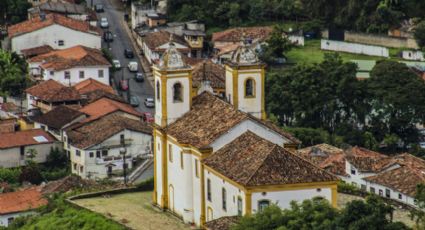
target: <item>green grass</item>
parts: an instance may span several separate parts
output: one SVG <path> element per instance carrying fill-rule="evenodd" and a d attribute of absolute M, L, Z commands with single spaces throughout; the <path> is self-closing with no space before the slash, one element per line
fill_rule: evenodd
<path fill-rule="evenodd" d="M 324 51 L 320 49 L 320 39 L 308 40 L 306 38 L 304 47 L 295 47 L 289 51 L 286 55 L 290 63 L 302 63 L 307 64 L 318 63 L 324 60 L 324 53 L 334 53 L 331 51 Z M 341 52 L 338 52 L 344 61 L 357 60 L 378 60 L 383 59 L 382 57 L 353 54 Z"/>

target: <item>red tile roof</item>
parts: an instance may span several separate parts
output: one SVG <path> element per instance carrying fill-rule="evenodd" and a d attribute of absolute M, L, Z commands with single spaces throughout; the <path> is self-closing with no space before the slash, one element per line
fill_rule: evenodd
<path fill-rule="evenodd" d="M 212 41 L 215 42 L 240 42 L 243 36 L 258 41 L 262 41 L 266 40 L 272 31 L 274 29 L 271 27 L 239 27 L 235 28 L 232 28 L 224 31 L 218 32 L 212 34 Z"/>
<path fill-rule="evenodd" d="M 89 104 L 81 109 L 79 111 L 89 115 L 89 118 L 84 121 L 86 122 L 91 121 L 108 114 L 110 114 L 114 112 L 120 111 L 136 116 L 141 117 L 142 114 L 136 110 L 130 105 L 125 103 L 120 102 L 107 98 L 104 97 L 94 102 Z"/>
<path fill-rule="evenodd" d="M 77 101 L 81 99 L 81 97 L 77 90 L 71 87 L 67 87 L 51 79 L 46 81 L 45 81 L 29 88 L 25 90 L 26 93 L 36 97 L 41 100 L 48 102 L 60 102 L 73 101 Z"/>
<path fill-rule="evenodd" d="M 96 49 L 90 48 L 83 46 L 80 45 L 61 50 L 57 50 L 34 57 L 28 60 L 28 62 L 42 62 L 41 67 L 45 69 L 61 70 L 68 69 L 73 67 L 82 66 L 110 66 L 109 61 L 103 56 L 102 52 Z"/>
<path fill-rule="evenodd" d="M 48 203 L 47 199 L 43 198 L 42 194 L 39 187 L 34 187 L 21 191 L 12 192 L 0 194 L 0 214 L 2 215 L 6 214 L 26 211 L 38 208 L 44 205 L 47 205 Z"/>
<path fill-rule="evenodd" d="M 8 28 L 8 35 L 10 38 L 35 31 L 52 25 L 56 24 L 78 31 L 89 33 L 100 36 L 102 32 L 99 28 L 92 26 L 87 22 L 82 21 L 74 19 L 58 14 L 47 14 L 45 20 L 42 20 L 38 17 L 13 25 Z"/>
<path fill-rule="evenodd" d="M 41 129 L 31 129 L 33 130 L 28 130 L 9 133 L 3 133 L 1 134 L 0 143 L 0 149 L 12 148 L 14 147 L 43 144 L 55 142 L 55 138 L 48 133 Z M 41 140 L 37 141 L 35 138 L 37 137 L 41 137 L 45 140 Z"/>
<path fill-rule="evenodd" d="M 225 87 L 225 68 L 220 65 L 216 64 L 211 61 L 205 61 L 195 65 L 195 66 L 192 73 L 192 79 L 193 77 L 192 86 L 195 87 L 200 87 L 204 79 L 210 81 L 211 87 L 215 89 L 224 89 Z"/>
<path fill-rule="evenodd" d="M 167 31 L 157 31 L 159 32 L 154 32 L 146 34 L 146 35 L 143 39 L 144 43 L 152 50 L 159 50 L 158 48 L 163 45 L 169 42 L 170 40 L 171 33 Z M 187 44 L 185 40 L 181 37 L 173 34 L 172 39 L 173 42 L 179 44 L 187 46 Z M 177 50 L 182 51 L 182 48 Z"/>
<path fill-rule="evenodd" d="M 84 94 L 98 90 L 101 90 L 112 94 L 116 94 L 115 93 L 114 89 L 110 86 L 102 83 L 94 79 L 90 78 L 80 82 L 73 86 L 80 94 Z"/>
<path fill-rule="evenodd" d="M 50 79 L 50 80 L 45 81 L 31 87 L 25 90 L 26 93 L 36 97 L 43 97 L 43 95 L 47 92 L 51 90 L 59 90 L 66 86 L 54 80 Z"/>
<path fill-rule="evenodd" d="M 45 54 L 54 50 L 51 46 L 47 45 L 45 45 L 41 46 L 32 48 L 26 49 L 21 50 L 21 54 L 22 53 L 24 57 L 32 57 L 38 55 Z"/>

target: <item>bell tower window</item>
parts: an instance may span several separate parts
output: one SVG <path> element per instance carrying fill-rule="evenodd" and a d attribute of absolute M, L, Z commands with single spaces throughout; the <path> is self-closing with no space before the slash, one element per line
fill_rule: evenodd
<path fill-rule="evenodd" d="M 176 102 L 182 102 L 183 100 L 182 91 L 182 87 L 181 83 L 175 83 L 173 86 L 173 101 Z"/>
<path fill-rule="evenodd" d="M 157 100 L 160 100 L 160 84 L 158 80 L 156 83 L 156 96 Z"/>
<path fill-rule="evenodd" d="M 247 79 L 245 82 L 245 97 L 255 97 L 255 88 L 254 90 L 255 85 L 255 81 L 252 79 Z"/>

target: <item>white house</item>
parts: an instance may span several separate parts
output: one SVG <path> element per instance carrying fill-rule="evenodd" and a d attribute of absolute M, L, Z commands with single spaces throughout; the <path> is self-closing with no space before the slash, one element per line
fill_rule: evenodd
<path fill-rule="evenodd" d="M 131 8 L 130 12 L 131 16 L 131 27 L 134 31 L 138 26 L 145 25 L 147 24 L 148 19 L 147 15 L 150 14 L 156 13 L 156 11 L 154 7 L 152 7 L 150 3 L 146 4 L 138 2 L 132 2 L 131 4 Z"/>
<path fill-rule="evenodd" d="M 61 147 L 60 143 L 56 141 L 56 139 L 48 133 L 41 129 L 32 129 L 30 130 L 21 131 L 6 133 L 2 133 L 0 140 L 0 167 L 9 168 L 17 167 L 25 165 L 27 160 L 30 160 L 31 158 L 28 153 L 32 149 L 38 152 L 32 160 L 38 163 L 44 163 L 52 147 Z"/>
<path fill-rule="evenodd" d="M 159 63 L 154 66 L 155 98 L 154 155 L 154 170 L 155 180 L 153 198 L 153 203 L 163 209 L 171 211 L 187 223 L 192 223 L 199 227 L 205 227 L 206 222 L 222 217 L 249 214 L 258 212 L 273 202 L 283 208 L 288 208 L 291 200 L 300 201 L 318 196 L 328 200 L 332 205 L 336 206 L 338 178 L 322 170 L 292 153 L 289 149 L 295 148 L 299 143 L 297 139 L 265 120 L 264 89 L 265 65 L 259 61 L 247 44 L 240 45 L 229 64 L 225 68 L 225 90 L 226 100 L 214 96 L 211 89 L 192 96 L 192 68 L 183 61 L 182 55 L 171 42 Z"/>
<path fill-rule="evenodd" d="M 147 123 L 120 115 L 116 114 L 111 114 L 89 122 L 85 122 L 74 126 L 71 130 L 67 130 L 64 135 L 65 142 L 64 145 L 70 156 L 72 173 L 76 174 L 84 178 L 105 178 L 122 173 L 124 168 L 131 169 L 133 166 L 133 162 L 136 158 L 145 156 L 151 153 L 151 146 L 152 142 L 151 129 Z M 124 147 L 125 151 L 124 156 L 121 151 Z"/>
<path fill-rule="evenodd" d="M 73 85 L 90 78 L 98 81 L 106 85 L 109 85 L 109 67 L 111 66 L 107 59 L 103 56 L 102 52 L 96 49 L 86 47 L 78 45 L 67 49 L 57 50 L 33 57 L 27 60 L 31 75 L 37 79 L 46 81 L 52 79 L 65 85 Z"/>
<path fill-rule="evenodd" d="M 101 40 L 102 32 L 99 28 L 92 26 L 87 22 L 82 21 L 70 18 L 57 14 L 49 14 L 35 18 L 13 25 L 8 28 L 8 37 L 9 49 L 13 52 L 21 53 L 21 50 L 48 45 L 54 49 L 64 49 L 80 45 L 92 48 L 99 49 L 101 48 Z"/>
<path fill-rule="evenodd" d="M 405 50 L 401 52 L 401 56 L 403 59 L 417 61 L 424 61 L 425 59 L 422 51 L 416 50 Z"/>
<path fill-rule="evenodd" d="M 6 227 L 13 222 L 13 220 L 19 217 L 37 214 L 34 210 L 42 206 L 47 205 L 48 201 L 43 196 L 41 192 L 41 187 L 32 187 L 27 189 L 20 191 L 5 193 L 0 194 L 0 227 Z"/>

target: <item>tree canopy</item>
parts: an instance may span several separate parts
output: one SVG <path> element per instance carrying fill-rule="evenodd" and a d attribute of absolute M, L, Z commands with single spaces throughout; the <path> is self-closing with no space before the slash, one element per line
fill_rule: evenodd
<path fill-rule="evenodd" d="M 27 72 L 27 65 L 24 59 L 20 57 L 15 53 L 11 53 L 0 49 L 0 95 L 2 94 L 16 96 L 21 94 L 26 87 L 28 83 Z"/>

